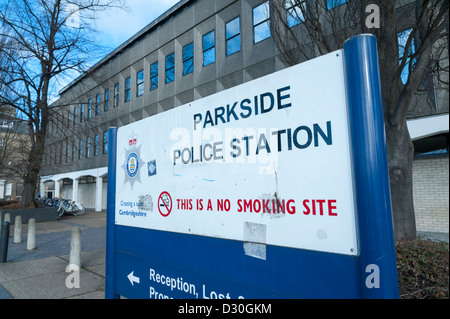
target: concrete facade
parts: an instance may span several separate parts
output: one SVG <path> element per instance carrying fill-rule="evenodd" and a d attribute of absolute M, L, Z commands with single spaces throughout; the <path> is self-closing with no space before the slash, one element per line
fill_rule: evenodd
<path fill-rule="evenodd" d="M 266 1 L 263 0 L 182 0 L 173 7 L 95 65 L 91 71 L 76 79 L 60 92 L 60 98 L 55 104 L 59 110 L 49 127 L 49 136 L 41 182 L 41 195 L 45 192 L 45 181 L 55 181 L 54 196 L 81 201 L 85 206 L 99 211 L 106 208 L 107 142 L 107 131 L 109 127 L 119 127 L 188 103 L 277 71 L 287 67 L 271 36 L 255 44 L 253 20 L 253 9 Z M 428 160 L 416 160 L 414 174 L 418 229 L 448 232 L 448 203 L 438 214 L 436 228 L 426 227 L 425 221 L 436 213 L 424 211 L 430 206 L 427 201 L 433 195 L 422 191 L 422 186 L 428 190 L 445 187 L 448 201 L 448 161 L 447 157 L 447 184 L 430 187 L 427 183 L 433 183 L 433 173 L 426 173 L 429 178 L 421 177 L 424 172 L 437 168 L 433 159 L 427 168 Z M 227 45 L 226 24 L 239 17 L 240 50 L 228 56 L 226 49 Z M 203 36 L 214 30 L 215 34 L 215 62 L 204 67 Z M 183 48 L 193 42 L 193 72 L 183 75 Z M 166 58 L 174 53 L 175 58 L 174 81 L 166 83 Z M 436 94 L 439 112 L 448 113 L 448 97 L 448 91 Z M 406 9 L 402 13 L 401 28 L 410 28 L 411 17 Z M 152 76 L 151 67 L 157 63 L 158 87 L 151 90 Z M 414 1 L 399 1 L 399 6 L 414 8 Z M 139 83 L 138 74 L 143 71 L 143 95 Z M 86 176 L 92 177 L 89 184 L 81 182 Z M 305 32 L 301 25 L 295 26 L 301 32 Z M 444 192 L 439 192 L 445 201 Z M 131 99 L 126 100 L 127 93 Z"/>

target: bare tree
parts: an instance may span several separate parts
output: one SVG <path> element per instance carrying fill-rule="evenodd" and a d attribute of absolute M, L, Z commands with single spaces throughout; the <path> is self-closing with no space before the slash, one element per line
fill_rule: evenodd
<path fill-rule="evenodd" d="M 369 2 L 365 0 L 333 0 L 323 1 L 301 0 L 271 0 L 271 12 L 272 18 L 271 31 L 276 45 L 286 63 L 290 65 L 333 51 L 342 47 L 345 40 L 351 36 L 363 33 L 372 33 L 377 36 L 385 124 L 395 233 L 396 239 L 415 237 L 416 231 L 412 187 L 412 164 L 414 153 L 414 147 L 407 128 L 407 115 L 409 110 L 413 110 L 417 99 L 417 95 L 421 90 L 427 91 L 438 86 L 448 91 L 448 12 L 449 4 L 447 0 L 424 0 L 408 1 L 374 0 Z"/>
<path fill-rule="evenodd" d="M 0 7 L 0 36 L 6 39 L 0 53 L 7 61 L 3 66 L 0 86 L 8 87 L 9 93 L 0 95 L 0 104 L 16 108 L 16 116 L 24 120 L 28 126 L 30 149 L 26 162 L 24 178 L 24 190 L 22 196 L 22 203 L 25 207 L 30 205 L 36 190 L 43 157 L 48 125 L 52 120 L 52 116 L 58 113 L 51 109 L 50 104 L 54 86 L 66 76 L 76 74 L 83 71 L 94 58 L 99 57 L 94 54 L 97 47 L 91 36 L 94 31 L 91 27 L 96 12 L 122 5 L 122 0 L 8 0 Z"/>

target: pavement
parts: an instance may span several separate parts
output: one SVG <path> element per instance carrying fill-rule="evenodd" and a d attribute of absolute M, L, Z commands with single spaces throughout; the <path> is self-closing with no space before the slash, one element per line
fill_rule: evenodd
<path fill-rule="evenodd" d="M 13 243 L 14 225 L 11 225 L 7 259 L 7 263 L 0 263 L 0 299 L 104 299 L 106 234 L 106 211 L 99 212 L 87 211 L 83 216 L 64 216 L 58 221 L 36 223 L 36 249 L 29 251 L 26 248 L 28 224 L 22 225 L 22 243 Z M 81 268 L 79 274 L 70 271 L 66 272 L 69 261 L 71 234 L 74 227 L 81 228 Z M 426 238 L 448 241 L 448 234 L 435 239 L 435 234 L 418 234 Z"/>
<path fill-rule="evenodd" d="M 7 259 L 6 263 L 0 263 L 0 299 L 104 299 L 106 235 L 106 211 L 99 212 L 88 211 L 82 216 L 64 216 L 58 221 L 36 223 L 36 249 L 30 251 L 26 249 L 28 224 L 22 224 L 22 243 L 13 243 L 14 226 L 11 225 Z M 81 228 L 81 270 L 77 273 L 66 269 L 69 264 L 69 257 L 72 228 Z"/>

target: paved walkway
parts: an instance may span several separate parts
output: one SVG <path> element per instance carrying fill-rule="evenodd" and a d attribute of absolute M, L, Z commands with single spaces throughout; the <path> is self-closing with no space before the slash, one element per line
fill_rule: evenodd
<path fill-rule="evenodd" d="M 7 263 L 0 263 L 0 299 L 62 299 L 66 298 L 75 299 L 104 299 L 105 263 L 106 227 L 106 211 L 101 212 L 88 212 L 81 216 L 65 216 L 58 221 L 36 223 L 36 249 L 29 252 L 26 248 L 27 224 L 22 225 L 22 243 L 13 244 L 14 226 L 11 226 L 7 260 Z M 66 273 L 66 268 L 69 264 L 70 242 L 73 227 L 79 227 L 81 231 L 81 268 L 79 275 L 70 271 Z M 73 284 L 79 283 L 79 289 Z"/>
<path fill-rule="evenodd" d="M 22 243 L 13 244 L 14 225 L 11 226 L 7 263 L 0 263 L 0 299 L 31 299 L 35 298 L 42 299 L 104 299 L 105 265 L 106 230 L 106 211 L 97 213 L 89 212 L 81 216 L 65 216 L 58 221 L 36 223 L 36 249 L 31 251 L 26 250 L 27 223 L 22 226 Z M 79 227 L 81 231 L 81 270 L 79 274 L 79 288 L 70 288 L 65 285 L 67 281 L 71 287 L 75 282 L 76 278 L 74 273 L 66 272 L 66 268 L 69 264 L 69 259 L 71 232 L 74 227 Z M 448 233 L 443 240 L 448 241 Z"/>

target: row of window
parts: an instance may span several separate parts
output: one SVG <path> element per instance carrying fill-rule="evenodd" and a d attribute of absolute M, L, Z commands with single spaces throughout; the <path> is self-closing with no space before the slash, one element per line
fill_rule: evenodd
<path fill-rule="evenodd" d="M 239 16 L 226 24 L 226 55 L 228 56 L 238 52 L 241 50 L 240 29 L 240 18 Z M 216 36 L 215 29 L 202 36 L 203 66 L 208 66 L 216 61 Z M 182 52 L 183 76 L 193 73 L 194 69 L 194 44 L 191 42 L 183 47 Z M 173 82 L 175 78 L 175 54 L 174 52 L 166 56 L 165 61 L 165 83 L 167 84 Z M 150 90 L 154 90 L 158 88 L 159 80 L 159 64 L 158 61 L 150 65 Z M 143 82 L 143 73 L 142 75 L 142 84 Z M 139 88 L 137 91 L 139 97 Z"/>
<path fill-rule="evenodd" d="M 270 37 L 270 17 L 269 0 L 253 9 L 253 26 L 254 42 L 258 43 Z M 233 55 L 241 50 L 241 20 L 239 16 L 226 23 L 225 28 L 225 40 L 226 56 Z M 216 32 L 213 30 L 203 35 L 202 42 L 203 66 L 208 66 L 216 61 Z M 182 52 L 183 76 L 194 72 L 194 44 L 191 42 L 183 47 Z M 173 52 L 166 56 L 164 69 L 165 73 L 165 84 L 173 82 L 175 78 L 175 53 Z M 159 80 L 159 63 L 158 61 L 150 65 L 150 90 L 154 90 L 158 88 Z M 136 93 L 139 97 L 139 88 Z M 142 84 L 143 82 L 143 74 L 142 76 Z"/>
<path fill-rule="evenodd" d="M 253 35 L 254 43 L 258 43 L 266 39 L 271 37 L 270 24 L 270 6 L 269 1 L 267 1 L 253 8 Z M 233 55 L 241 50 L 241 30 L 240 15 L 225 24 L 225 40 L 226 56 Z M 305 20 L 303 14 L 306 8 L 306 1 L 301 1 L 285 0 L 286 17 L 289 27 L 296 26 Z M 215 29 L 202 36 L 203 67 L 209 65 L 215 62 L 216 58 L 216 44 Z M 194 50 L 193 41 L 182 48 L 183 75 L 191 74 L 194 70 Z M 166 56 L 165 61 L 165 84 L 173 82 L 175 78 L 175 53 L 173 52 Z M 159 64 L 158 61 L 150 65 L 150 90 L 154 90 L 158 88 L 159 78 Z M 137 97 L 143 94 L 144 75 L 142 69 L 137 75 Z M 348 0 L 327 0 L 327 8 L 331 9 L 346 2 Z M 125 102 L 130 100 L 130 78 L 127 78 L 125 85 Z"/>
<path fill-rule="evenodd" d="M 95 100 L 95 104 L 93 104 L 92 99 L 88 99 L 88 103 L 82 103 L 78 106 L 75 106 L 72 114 L 71 110 L 67 111 L 67 124 L 71 123 L 76 124 L 77 122 L 82 123 L 86 118 L 89 119 L 99 115 L 101 111 L 101 95 L 97 93 Z M 103 112 L 109 111 L 110 105 L 110 90 L 106 89 L 104 92 L 103 103 Z M 125 102 L 130 101 L 131 81 L 130 76 L 125 81 Z M 138 79 L 137 83 L 138 90 L 138 94 L 141 95 L 143 94 L 143 70 L 138 73 Z M 113 106 L 118 108 L 119 104 L 119 82 L 114 87 L 114 93 Z"/>
<path fill-rule="evenodd" d="M 100 114 L 100 95 L 99 93 L 96 97 L 96 101 L 94 106 L 92 103 L 92 99 L 89 99 L 87 105 L 84 103 L 81 104 L 79 109 L 80 117 L 79 122 L 83 122 L 85 118 L 85 112 L 87 112 L 87 118 L 90 119 L 95 115 L 96 116 Z M 107 111 L 109 108 L 109 90 L 105 90 L 105 98 L 104 111 Z M 74 125 L 78 116 L 78 107 L 76 107 L 75 106 L 73 115 L 74 115 L 73 121 Z M 70 122 L 70 113 L 69 111 L 68 118 Z"/>
<path fill-rule="evenodd" d="M 270 9 L 269 0 L 252 9 L 253 23 L 253 32 L 254 44 L 271 37 L 270 26 Z M 225 47 L 227 56 L 233 55 L 241 50 L 241 20 L 239 16 L 226 23 L 225 28 Z M 89 119 L 100 114 L 101 95 L 97 93 L 94 106 L 90 98 L 87 104 L 84 103 L 74 108 L 72 121 L 70 110 L 68 113 L 68 122 L 73 121 L 73 124 L 84 121 L 87 113 L 87 118 Z M 305 1 L 301 1 L 285 0 L 286 17 L 289 27 L 297 25 L 304 21 L 303 11 L 305 13 L 306 6 Z M 216 38 L 215 29 L 203 35 L 202 40 L 203 66 L 208 66 L 216 61 Z M 194 72 L 194 44 L 192 42 L 183 47 L 182 52 L 183 76 Z M 175 81 L 175 54 L 174 52 L 165 56 L 165 84 Z M 150 65 L 150 91 L 157 89 L 159 84 L 159 62 L 157 61 Z M 142 69 L 136 73 L 136 97 L 144 95 L 144 70 Z M 130 101 L 131 97 L 131 77 L 125 78 L 124 97 L 124 102 Z M 114 85 L 113 106 L 118 108 L 120 100 L 120 86 L 118 82 Z M 103 111 L 108 112 L 110 105 L 110 89 L 104 90 L 104 98 Z M 348 0 L 327 0 L 327 8 L 331 9 L 346 2 Z"/>
<path fill-rule="evenodd" d="M 270 19 L 269 0 L 253 9 L 253 20 L 254 40 L 256 44 L 270 37 Z M 229 56 L 241 50 L 241 28 L 240 17 L 237 17 L 227 23 L 225 27 L 226 55 Z M 75 107 L 73 113 L 73 124 L 85 121 L 85 111 L 88 119 L 100 114 L 100 109 L 101 99 L 100 94 L 97 94 L 94 106 L 90 98 L 87 105 L 83 103 Z M 216 58 L 216 38 L 215 29 L 202 36 L 203 66 L 207 66 L 215 62 Z M 194 44 L 192 42 L 183 47 L 182 52 L 183 75 L 187 75 L 194 72 Z M 175 54 L 174 52 L 166 56 L 165 61 L 165 84 L 173 82 L 175 78 Z M 159 64 L 158 61 L 150 65 L 150 91 L 157 89 L 159 84 Z M 144 70 L 140 70 L 136 75 L 136 96 L 140 96 L 144 94 Z M 124 102 L 130 101 L 131 95 L 131 77 L 125 78 L 124 97 Z M 114 86 L 113 106 L 118 107 L 120 100 L 120 86 L 117 82 Z M 110 92 L 107 88 L 104 93 L 104 112 L 108 111 L 110 106 Z M 292 14 L 293 10 L 296 10 L 297 6 L 291 5 L 286 9 Z M 71 122 L 71 115 L 69 110 L 68 115 L 68 121 Z M 300 23 L 298 21 L 290 23 L 293 25 Z M 290 21 L 295 21 L 291 17 Z"/>
<path fill-rule="evenodd" d="M 96 134 L 91 141 L 91 137 L 87 137 L 86 140 L 81 139 L 77 142 L 73 142 L 71 145 L 68 141 L 65 145 L 65 149 L 63 152 L 62 146 L 59 153 L 55 150 L 55 152 L 49 152 L 55 156 L 54 157 L 44 158 L 44 165 L 63 164 L 63 157 L 65 163 L 69 163 L 69 155 L 72 162 L 78 159 L 94 157 L 99 156 L 99 134 Z M 107 155 L 108 149 L 108 131 L 104 131 L 103 134 L 102 147 L 102 153 Z"/>

